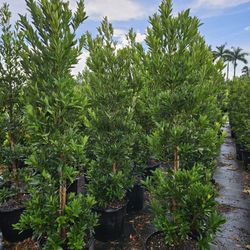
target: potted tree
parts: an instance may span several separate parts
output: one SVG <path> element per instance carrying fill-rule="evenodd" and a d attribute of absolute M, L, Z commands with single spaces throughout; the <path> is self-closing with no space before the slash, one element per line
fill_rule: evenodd
<path fill-rule="evenodd" d="M 136 130 L 133 147 L 133 153 L 131 157 L 134 160 L 132 173 L 135 179 L 135 183 L 127 192 L 128 201 L 127 212 L 136 212 L 140 210 L 144 207 L 144 188 L 141 184 L 141 180 L 149 173 L 153 167 L 159 166 L 159 164 L 148 166 L 150 153 L 147 141 L 147 135 L 149 134 L 152 127 L 152 119 L 150 119 L 150 114 L 147 105 L 149 102 L 149 92 L 147 82 L 147 72 L 144 63 L 146 54 L 142 44 L 137 41 L 137 36 L 133 29 L 130 29 L 126 37 L 127 41 L 127 45 L 116 51 L 118 57 L 123 59 L 123 65 L 121 65 L 122 69 L 126 72 L 126 77 L 130 90 L 133 91 L 133 95 L 137 97 L 134 109 L 134 114 L 133 118 L 136 125 Z"/>
<path fill-rule="evenodd" d="M 212 241 L 215 234 L 218 230 L 224 220 L 217 211 L 215 199 L 216 193 L 211 183 L 207 183 L 204 177 L 204 167 L 198 166 L 198 165 L 188 170 L 179 170 L 175 171 L 171 170 L 167 171 L 160 170 L 156 170 L 152 178 L 147 180 L 146 185 L 152 195 L 151 205 L 154 217 L 154 225 L 158 231 L 150 236 L 149 237 L 146 242 L 145 249 L 187 249 L 208 249 L 209 245 Z"/>
<path fill-rule="evenodd" d="M 91 160 L 89 164 L 88 177 L 88 192 L 95 197 L 97 202 L 95 210 L 100 214 L 99 226 L 95 230 L 95 238 L 105 241 L 119 238 L 122 233 L 127 204 L 126 191 L 133 183 L 132 173 L 133 163 L 132 157 L 136 125 L 133 119 L 135 101 L 135 97 L 128 81 L 125 67 L 123 67 L 126 63 L 122 56 L 116 52 L 116 43 L 113 39 L 113 29 L 106 17 L 98 29 L 98 35 L 93 39 L 89 33 L 86 37 L 85 47 L 89 52 L 89 57 L 87 60 L 87 68 L 84 73 L 85 77 L 84 85 L 90 99 L 89 114 L 86 123 L 90 139 L 88 147 L 88 153 Z"/>
<path fill-rule="evenodd" d="M 22 89 L 25 83 L 26 78 L 21 66 L 21 59 L 20 55 L 22 50 L 22 37 L 19 32 L 19 29 L 17 23 L 14 28 L 10 23 L 11 15 L 8 4 L 4 3 L 0 10 L 0 20 L 1 33 L 0 42 L 0 76 L 1 80 L 0 91 L 0 108 L 1 112 L 0 137 L 2 139 L 0 142 L 0 165 L 6 166 L 5 171 L 3 174 L 3 182 L 0 188 L 0 226 L 4 239 L 14 242 L 21 240 L 31 235 L 31 231 L 25 231 L 19 235 L 17 231 L 12 228 L 13 224 L 17 223 L 24 208 L 24 202 L 28 197 L 22 181 L 21 174 L 18 168 L 18 162 L 22 157 L 25 148 L 23 143 L 24 131 L 22 120 L 23 110 L 22 93 Z"/>
<path fill-rule="evenodd" d="M 50 0 L 40 1 L 26 0 L 32 22 L 25 16 L 20 16 L 20 24 L 25 38 L 24 49 L 22 56 L 22 64 L 28 76 L 29 83 L 25 93 L 26 98 L 25 121 L 29 142 L 32 147 L 32 151 L 26 162 L 35 171 L 33 176 L 26 178 L 29 187 L 30 199 L 26 204 L 27 208 L 15 228 L 22 230 L 30 226 L 36 238 L 41 240 L 42 247 L 46 249 L 82 249 L 85 245 L 91 232 L 96 223 L 96 217 L 91 209 L 95 202 L 92 196 L 87 196 L 71 194 L 67 195 L 67 184 L 73 182 L 86 163 L 85 147 L 88 137 L 81 128 L 84 126 L 85 109 L 87 102 L 86 97 L 71 75 L 71 68 L 77 61 L 82 49 L 82 38 L 76 39 L 76 31 L 86 18 L 83 0 L 78 1 L 75 13 L 70 10 L 69 3 L 61 0 Z"/>
<path fill-rule="evenodd" d="M 198 18 L 190 16 L 189 10 L 181 12 L 176 16 L 172 16 L 172 0 L 164 0 L 160 6 L 159 12 L 150 18 L 150 26 L 147 31 L 146 41 L 149 47 L 148 54 L 149 59 L 147 68 L 151 76 L 151 84 L 156 86 L 155 100 L 150 106 L 155 127 L 148 139 L 151 152 L 164 163 L 165 170 L 156 170 L 152 178 L 145 182 L 153 197 L 152 206 L 155 217 L 155 225 L 161 234 L 154 235 L 153 245 L 147 247 L 155 249 L 171 249 L 172 246 L 183 250 L 189 238 L 200 239 L 199 245 L 207 246 L 210 235 L 205 232 L 213 234 L 222 222 L 221 217 L 216 213 L 214 200 L 215 194 L 211 183 L 207 180 L 211 179 L 214 162 L 221 140 L 218 139 L 219 124 L 222 120 L 218 98 L 218 90 L 215 86 L 215 82 L 221 81 L 221 66 L 212 64 L 212 55 L 198 31 L 200 24 Z M 154 243 L 158 241 L 163 242 L 158 248 Z M 208 141 L 213 137 L 212 144 Z M 205 208 L 209 208 L 209 215 Z M 192 241 L 187 243 L 193 244 Z M 204 232 L 202 227 L 204 224 Z"/>
<path fill-rule="evenodd" d="M 234 81 L 231 87 L 230 98 L 229 110 L 230 116 L 233 121 L 232 130 L 236 133 L 237 137 L 235 138 L 236 146 L 236 156 L 238 160 L 242 160 L 245 167 L 250 164 L 250 152 L 249 148 L 250 136 L 250 129 L 249 106 L 249 92 L 250 94 L 249 79 L 244 77 L 243 77 Z"/>

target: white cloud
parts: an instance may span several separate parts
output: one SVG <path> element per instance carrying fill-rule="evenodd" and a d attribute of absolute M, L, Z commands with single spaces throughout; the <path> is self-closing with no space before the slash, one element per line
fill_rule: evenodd
<path fill-rule="evenodd" d="M 244 28 L 244 30 L 250 32 L 250 26 L 248 26 Z"/>
<path fill-rule="evenodd" d="M 145 9 L 139 4 L 132 0 L 87 0 L 85 4 L 86 4 L 86 12 L 90 19 L 101 19 L 106 16 L 108 16 L 109 20 L 112 21 L 125 21 L 133 19 L 139 19 L 145 17 L 147 13 Z"/>
<path fill-rule="evenodd" d="M 117 38 L 124 36 L 128 33 L 128 31 L 124 29 L 114 29 L 114 37 L 119 37 Z"/>
<path fill-rule="evenodd" d="M 83 52 L 79 58 L 78 64 L 74 66 L 76 67 L 72 68 L 72 73 L 73 75 L 77 75 L 80 72 L 82 72 L 86 65 L 86 60 L 89 54 L 87 51 L 83 51 Z"/>
<path fill-rule="evenodd" d="M 148 9 L 146 10 L 144 6 L 139 4 L 137 1 L 133 0 L 85 0 L 85 7 L 87 14 L 91 20 L 101 19 L 107 15 L 110 21 L 126 21 L 135 19 L 139 19 L 147 16 L 149 11 Z M 13 14 L 13 19 L 16 21 L 18 18 L 18 13 L 22 14 L 26 13 L 26 5 L 25 0 L 0 0 L 0 6 L 5 2 L 9 3 Z M 74 9 L 76 8 L 76 0 L 69 0 L 71 8 Z"/>
<path fill-rule="evenodd" d="M 128 32 L 128 30 L 122 29 L 114 29 L 114 34 L 115 40 L 116 38 L 118 42 L 117 47 L 117 49 L 120 49 L 128 45 L 128 41 L 127 40 L 126 35 Z M 136 42 L 141 43 L 143 43 L 146 37 L 146 35 L 141 33 L 138 30 L 136 33 Z"/>
<path fill-rule="evenodd" d="M 139 32 L 137 32 L 136 37 L 136 42 L 140 43 L 144 42 L 146 38 L 146 34 L 143 34 Z"/>
<path fill-rule="evenodd" d="M 194 3 L 193 8 L 208 8 L 206 7 L 214 8 L 218 8 L 223 9 L 231 7 L 234 7 L 245 3 L 250 2 L 249 0 L 196 0 Z"/>

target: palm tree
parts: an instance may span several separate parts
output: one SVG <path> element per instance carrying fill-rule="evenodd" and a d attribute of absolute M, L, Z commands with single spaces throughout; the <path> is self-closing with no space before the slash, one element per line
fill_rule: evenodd
<path fill-rule="evenodd" d="M 237 61 L 240 61 L 244 63 L 245 64 L 249 63 L 248 62 L 246 58 L 245 57 L 249 55 L 249 53 L 243 52 L 243 49 L 238 47 L 237 48 L 233 47 L 232 46 L 232 51 L 229 52 L 230 56 L 231 54 L 232 61 L 234 68 L 234 75 L 233 73 L 234 79 L 236 74 Z"/>
<path fill-rule="evenodd" d="M 226 49 L 226 45 L 227 45 L 226 43 L 220 46 L 216 46 L 216 50 L 212 51 L 215 61 L 217 59 L 222 59 L 224 62 L 229 51 L 230 50 Z"/>
<path fill-rule="evenodd" d="M 229 73 L 229 64 L 231 60 L 231 57 L 230 52 L 226 47 L 227 44 L 226 43 L 220 46 L 216 46 L 216 50 L 212 51 L 214 58 L 214 60 L 219 59 L 224 60 L 222 61 L 227 62 L 227 79 L 228 81 Z"/>
<path fill-rule="evenodd" d="M 250 68 L 248 66 L 244 66 L 242 69 L 242 75 L 249 77 L 250 77 Z"/>

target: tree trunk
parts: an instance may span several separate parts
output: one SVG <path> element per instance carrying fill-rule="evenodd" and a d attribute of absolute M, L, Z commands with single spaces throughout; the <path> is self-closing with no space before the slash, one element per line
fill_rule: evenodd
<path fill-rule="evenodd" d="M 234 63 L 234 74 L 233 79 L 235 79 L 236 73 L 236 67 L 237 65 L 235 61 Z"/>
<path fill-rule="evenodd" d="M 59 193 L 60 203 L 60 210 L 59 212 L 60 216 L 63 216 L 65 212 L 66 200 L 66 179 L 65 181 L 61 172 L 60 180 L 61 178 L 60 183 Z M 61 229 L 61 233 L 60 235 L 62 240 L 64 240 L 66 237 L 66 229 L 64 228 Z"/>
<path fill-rule="evenodd" d="M 17 184 L 15 185 L 18 186 L 17 175 L 17 164 L 15 159 L 12 159 L 11 166 L 11 171 L 13 183 Z M 9 133 L 10 140 L 10 144 L 11 152 L 14 153 L 15 149 L 15 144 L 14 139 L 11 133 Z"/>
<path fill-rule="evenodd" d="M 174 152 L 174 173 L 175 173 L 179 170 L 180 164 L 180 159 L 178 149 L 179 148 L 175 147 Z M 172 210 L 175 211 L 177 206 L 176 201 L 173 197 L 172 202 Z M 176 219 L 174 218 L 173 218 L 174 220 Z"/>
<path fill-rule="evenodd" d="M 117 169 L 115 161 L 112 166 L 112 170 L 113 174 L 116 174 Z"/>
<path fill-rule="evenodd" d="M 229 61 L 227 64 L 227 76 L 226 78 L 228 81 L 229 77 Z"/>
<path fill-rule="evenodd" d="M 177 147 L 176 147 L 174 151 L 174 172 L 177 172 L 179 169 L 180 162 L 179 153 Z"/>

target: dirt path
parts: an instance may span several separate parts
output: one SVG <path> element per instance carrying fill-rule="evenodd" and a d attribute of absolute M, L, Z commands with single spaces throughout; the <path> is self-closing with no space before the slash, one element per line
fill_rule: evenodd
<path fill-rule="evenodd" d="M 221 232 L 217 234 L 217 237 L 215 241 L 216 246 L 213 246 L 212 249 L 234 250 L 246 249 L 250 249 L 250 192 L 249 194 L 250 186 L 250 173 L 243 169 L 242 164 L 236 160 L 235 144 L 230 135 L 230 129 L 229 125 L 226 125 L 225 130 L 227 134 L 223 146 L 222 144 L 220 155 L 218 159 L 218 167 L 214 175 L 214 179 L 219 186 L 219 191 L 220 195 L 217 199 L 221 205 L 221 210 L 227 221 L 223 226 Z"/>

